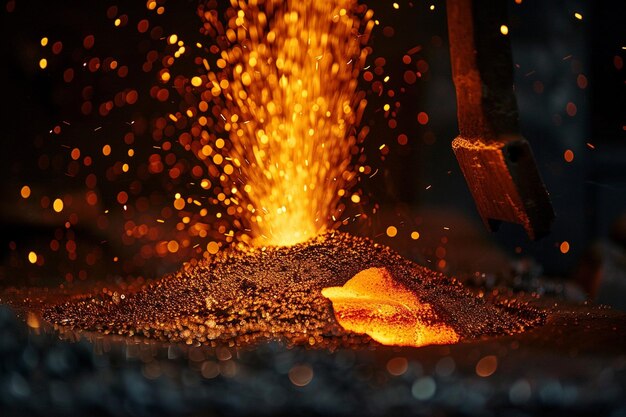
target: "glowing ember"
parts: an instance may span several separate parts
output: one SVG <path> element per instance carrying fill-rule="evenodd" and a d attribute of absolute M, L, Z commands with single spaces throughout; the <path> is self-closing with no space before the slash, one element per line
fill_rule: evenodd
<path fill-rule="evenodd" d="M 222 199 L 230 213 L 251 230 L 259 244 L 290 245 L 313 237 L 329 225 L 339 200 L 356 180 L 357 173 L 350 164 L 353 154 L 358 153 L 357 142 L 363 138 L 354 130 L 366 105 L 363 92 L 357 92 L 357 78 L 365 63 L 368 50 L 364 48 L 374 23 L 371 19 L 373 12 L 351 0 L 315 1 L 269 0 L 264 2 L 250 1 L 232 2 L 227 27 L 223 26 L 215 10 L 199 8 L 209 35 L 216 40 L 220 53 L 216 63 L 217 69 L 191 79 L 191 84 L 200 90 L 201 103 L 190 112 L 196 116 L 191 132 L 195 137 L 191 147 L 199 158 L 221 173 Z M 216 135 L 204 131 L 210 106 Z M 218 135 L 222 132 L 230 139 L 227 143 Z M 210 66 L 204 59 L 203 63 L 208 70 Z"/>
<path fill-rule="evenodd" d="M 394 280 L 385 268 L 370 268 L 359 273 L 340 287 L 324 288 L 321 293 L 332 301 L 336 319 L 342 327 L 349 331 L 366 334 L 379 343 L 390 345 L 413 346 L 417 347 L 432 344 L 456 343 L 460 336 L 450 327 L 437 318 L 429 304 L 421 302 L 413 292 Z"/>

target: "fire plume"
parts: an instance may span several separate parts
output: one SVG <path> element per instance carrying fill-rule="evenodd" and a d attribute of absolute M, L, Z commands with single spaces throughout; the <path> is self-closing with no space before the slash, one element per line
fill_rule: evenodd
<path fill-rule="evenodd" d="M 356 180 L 357 172 L 351 164 L 366 131 L 357 132 L 356 128 L 366 104 L 364 93 L 358 91 L 357 80 L 368 54 L 367 41 L 374 23 L 371 19 L 374 13 L 353 0 L 313 1 L 277 0 L 231 1 L 227 26 L 223 26 L 216 10 L 200 9 L 207 31 L 218 40 L 220 51 L 216 69 L 208 71 L 202 81 L 213 105 L 213 113 L 219 108 L 218 130 L 222 129 L 229 139 L 224 153 L 231 169 L 221 180 L 230 203 L 236 206 L 236 216 L 249 229 L 259 245 L 292 245 L 315 236 L 329 225 L 339 200 Z M 198 157 L 213 165 L 216 158 L 208 158 L 206 146 L 196 148 Z"/>

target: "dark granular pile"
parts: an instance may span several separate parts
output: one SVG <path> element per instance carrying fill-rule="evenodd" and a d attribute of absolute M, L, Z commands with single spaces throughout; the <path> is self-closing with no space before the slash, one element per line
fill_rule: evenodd
<path fill-rule="evenodd" d="M 229 249 L 211 259 L 183 269 L 133 293 L 125 294 L 100 293 L 43 308 L 43 318 L 58 325 L 121 335 L 138 335 L 156 339 L 194 344 L 213 344 L 225 342 L 242 345 L 268 339 L 325 347 L 376 344 L 367 336 L 348 333 L 338 324 L 333 313 L 331 302 L 320 294 L 322 288 L 342 285 L 360 271 L 373 267 L 386 267 L 395 280 L 414 291 L 421 301 L 429 303 L 437 316 L 463 339 L 515 333 L 540 323 L 544 317 L 539 311 L 521 302 L 505 299 L 487 300 L 473 295 L 454 279 L 420 266 L 402 257 L 387 247 L 362 238 L 343 233 L 331 232 L 292 247 L 273 247 L 262 249 Z"/>

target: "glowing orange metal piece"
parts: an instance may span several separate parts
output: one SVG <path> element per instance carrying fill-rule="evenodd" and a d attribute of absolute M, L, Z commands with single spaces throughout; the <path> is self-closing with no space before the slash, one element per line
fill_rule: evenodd
<path fill-rule="evenodd" d="M 386 345 L 411 346 L 416 347 L 433 344 L 445 344 L 459 342 L 459 337 L 455 330 L 439 320 L 429 304 L 421 302 L 413 292 L 393 279 L 385 268 L 370 268 L 358 273 L 341 287 L 324 288 L 321 294 L 331 300 L 337 321 L 345 329 L 352 332 L 366 334 L 379 343 Z"/>

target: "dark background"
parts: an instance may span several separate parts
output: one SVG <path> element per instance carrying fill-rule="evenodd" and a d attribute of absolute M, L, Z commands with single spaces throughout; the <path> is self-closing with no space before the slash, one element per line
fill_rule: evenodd
<path fill-rule="evenodd" d="M 448 263 L 439 269 L 452 273 L 501 269 L 509 263 L 523 258 L 548 275 L 573 278 L 591 264 L 591 275 L 600 273 L 608 255 L 622 259 L 626 233 L 615 224 L 626 212 L 625 84 L 624 69 L 626 12 L 623 2 L 550 1 L 526 0 L 519 4 L 509 0 L 510 17 L 509 26 L 516 69 L 515 83 L 523 135 L 530 141 L 557 215 L 552 234 L 537 242 L 529 242 L 520 226 L 504 225 L 499 233 L 489 234 L 482 226 L 449 144 L 457 134 L 455 97 L 450 71 L 444 2 L 398 2 L 398 11 L 388 2 L 369 2 L 381 24 L 373 32 L 371 61 L 381 56 L 386 60 L 385 73 L 401 104 L 395 129 L 391 129 L 381 109 L 386 101 L 371 94 L 364 121 L 373 128 L 365 144 L 370 163 L 380 173 L 361 184 L 382 207 L 368 222 L 347 228 L 380 239 L 426 264 L 436 265 L 436 248 L 446 246 Z M 182 259 L 162 258 L 143 262 L 131 257 L 126 263 L 79 265 L 57 254 L 49 254 L 48 270 L 25 261 L 31 247 L 46 246 L 55 233 L 67 238 L 63 217 L 43 213 L 37 201 L 21 199 L 19 191 L 24 183 L 49 195 L 63 193 L 82 195 L 86 171 L 75 177 L 68 177 L 69 149 L 79 145 L 83 154 L 97 154 L 104 143 L 117 144 L 129 130 L 128 121 L 161 116 L 173 103 L 158 103 L 147 94 L 157 72 L 142 72 L 146 52 L 157 42 L 136 31 L 136 23 L 144 18 L 188 40 L 201 39 L 195 1 L 166 2 L 166 13 L 160 17 L 146 11 L 145 2 L 119 3 L 116 17 L 126 15 L 128 24 L 117 29 L 106 13 L 115 2 L 77 2 L 5 1 L 2 11 L 2 63 L 3 95 L 0 164 L 3 197 L 0 285 L 37 284 L 131 275 L 154 277 L 177 268 Z M 116 242 L 124 220 L 123 213 L 110 212 L 109 228 L 94 228 L 98 214 L 85 213 L 71 231 L 103 260 L 139 249 Z M 131 87 L 140 92 L 137 104 L 118 108 L 105 117 L 80 114 L 81 95 L 85 86 L 93 86 L 93 103 L 110 99 L 112 92 Z M 100 211 L 112 205 L 124 179 L 104 180 L 110 163 L 95 158 L 89 172 L 99 173 Z M 80 71 L 80 63 L 94 55 L 114 57 L 129 66 L 129 75 L 122 79 L 109 73 Z M 145 179 L 142 191 L 170 195 L 181 184 L 169 184 L 164 178 Z M 147 134 L 136 134 L 135 160 L 147 159 L 152 148 Z M 421 59 L 428 67 L 413 86 L 402 82 L 405 70 L 414 70 Z M 63 51 L 56 56 L 39 44 L 43 36 L 63 41 Z M 418 44 L 422 48 L 408 65 L 402 62 L 403 55 Z M 388 240 L 383 233 L 389 224 L 398 225 L 398 238 Z M 94 33 L 96 44 L 89 52 L 82 47 L 83 37 Z M 63 71 L 69 67 L 78 68 L 72 83 L 63 82 Z M 417 112 L 426 112 L 430 118 L 426 125 L 417 124 Z M 574 162 L 567 163 L 563 156 L 566 149 L 574 151 Z M 422 237 L 416 242 L 407 238 L 412 230 L 419 230 Z M 395 139 L 403 132 L 408 138 L 407 145 L 399 145 Z M 572 247 L 565 255 L 558 249 L 563 240 Z M 48 58 L 48 67 L 42 71 L 37 64 L 42 57 Z M 576 115 L 566 113 L 568 102 L 576 104 Z M 62 128 L 60 136 L 48 133 L 56 125 Z M 387 143 L 390 152 L 384 156 L 378 148 Z M 586 77 L 587 87 L 580 88 L 579 75 Z M 48 162 L 42 170 L 41 154 L 48 155 Z M 582 14 L 583 20 L 575 19 L 574 12 Z"/>

